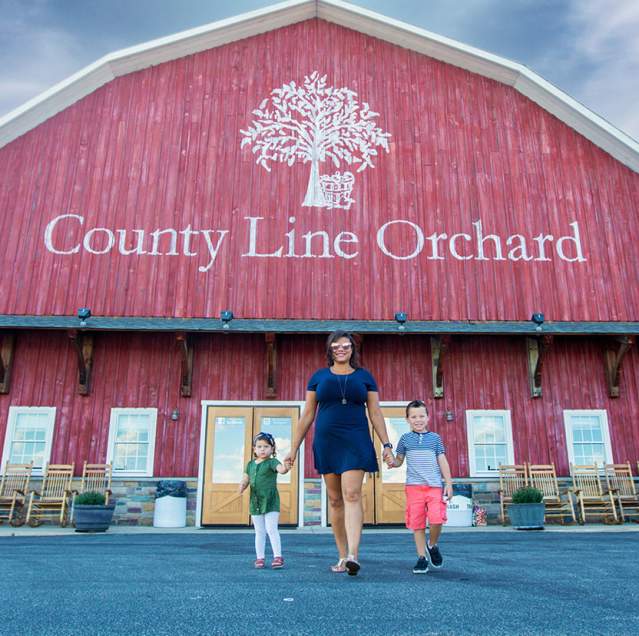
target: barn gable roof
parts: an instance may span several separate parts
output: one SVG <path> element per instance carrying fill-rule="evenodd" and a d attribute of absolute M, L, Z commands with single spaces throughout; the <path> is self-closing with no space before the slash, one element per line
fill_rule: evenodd
<path fill-rule="evenodd" d="M 397 45 L 511 86 L 634 171 L 639 173 L 639 143 L 523 65 L 435 34 L 425 30 L 339 0 L 289 0 L 270 7 L 216 22 L 109 54 L 46 91 L 0 119 L 0 148 L 17 138 L 115 78 L 153 66 L 312 18 L 319 18 Z"/>

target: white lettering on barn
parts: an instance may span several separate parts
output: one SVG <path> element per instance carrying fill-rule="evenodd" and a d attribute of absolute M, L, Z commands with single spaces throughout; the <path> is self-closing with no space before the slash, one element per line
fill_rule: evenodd
<path fill-rule="evenodd" d="M 457 260 L 498 261 L 551 261 L 552 246 L 561 260 L 569 262 L 586 262 L 586 258 L 582 247 L 578 223 L 574 221 L 568 224 L 572 230 L 571 234 L 555 239 L 554 235 L 542 233 L 527 240 L 523 234 L 514 234 L 504 238 L 496 234 L 485 234 L 481 220 L 472 222 L 473 229 L 472 234 L 460 232 L 450 235 L 446 233 L 434 233 L 426 237 L 421 227 L 407 220 L 395 220 L 386 223 L 380 227 L 377 233 L 377 245 L 384 254 L 395 260 L 407 260 L 416 258 L 423 252 L 427 241 L 430 245 L 425 257 L 429 260 L 446 260 L 446 247 L 452 257 Z M 395 230 L 396 243 L 406 247 L 393 249 L 388 246 L 387 233 L 394 224 L 402 229 L 400 237 Z M 506 246 L 511 248 L 506 254 Z M 457 242 L 462 238 L 464 243 Z"/>
<path fill-rule="evenodd" d="M 52 253 L 66 255 L 77 254 L 83 249 L 90 254 L 101 255 L 115 251 L 122 255 L 177 256 L 181 255 L 191 257 L 199 255 L 197 251 L 191 251 L 192 237 L 203 236 L 209 260 L 207 264 L 198 268 L 201 273 L 207 272 L 215 262 L 223 242 L 230 230 L 220 230 L 206 229 L 193 231 L 190 224 L 184 229 L 179 231 L 173 228 L 157 229 L 150 232 L 143 229 L 111 229 L 99 227 L 92 228 L 80 236 L 85 218 L 76 214 L 64 214 L 56 217 L 46 226 L 44 234 L 45 247 Z M 178 233 L 183 238 L 178 242 Z M 132 247 L 126 247 L 130 241 Z M 116 243 L 116 233 L 119 237 Z"/>
<path fill-rule="evenodd" d="M 534 236 L 515 233 L 505 237 L 495 232 L 487 232 L 481 220 L 472 221 L 466 231 L 427 233 L 420 225 L 405 219 L 394 219 L 367 234 L 384 256 L 398 262 L 422 258 L 428 260 L 456 260 L 486 262 L 549 262 L 556 256 L 559 260 L 570 263 L 586 262 L 578 221 L 568 222 L 569 232 L 559 236 L 542 232 Z M 76 214 L 62 214 L 52 219 L 44 230 L 44 245 L 49 252 L 64 256 L 72 256 L 83 252 L 98 256 L 109 254 L 142 257 L 196 257 L 202 253 L 207 263 L 198 267 L 198 272 L 205 273 L 211 269 L 224 249 L 239 249 L 230 236 L 230 229 L 193 229 L 190 224 L 182 229 L 168 228 L 142 229 L 87 227 L 83 216 Z M 301 234 L 295 226 L 296 217 L 289 217 L 287 229 L 277 238 L 267 219 L 261 216 L 245 216 L 247 244 L 239 256 L 246 258 L 277 259 L 283 258 L 355 259 L 363 248 L 367 252 L 375 246 L 361 245 L 358 235 L 345 229 L 334 230 L 314 229 Z"/>

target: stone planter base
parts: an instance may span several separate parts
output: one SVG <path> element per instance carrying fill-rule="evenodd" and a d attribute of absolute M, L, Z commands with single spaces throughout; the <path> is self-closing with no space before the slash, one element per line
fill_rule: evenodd
<path fill-rule="evenodd" d="M 545 505 L 542 503 L 532 503 L 530 504 L 511 504 L 508 508 L 508 513 L 511 523 L 514 528 L 523 530 L 544 529 L 544 523 Z"/>
<path fill-rule="evenodd" d="M 105 532 L 111 523 L 115 507 L 115 502 L 108 505 L 75 505 L 74 510 L 75 532 Z"/>

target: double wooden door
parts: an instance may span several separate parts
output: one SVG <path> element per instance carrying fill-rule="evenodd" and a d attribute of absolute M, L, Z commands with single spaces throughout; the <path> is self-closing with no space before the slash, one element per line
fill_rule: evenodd
<path fill-rule="evenodd" d="M 291 439 L 297 423 L 299 411 L 298 407 L 245 407 L 209 406 L 207 414 L 202 509 L 202 525 L 250 525 L 249 488 L 239 495 L 238 488 L 247 464 L 252 457 L 253 437 L 263 431 L 272 434 L 276 442 L 277 456 L 280 460 L 289 452 Z M 281 502 L 280 523 L 286 525 L 296 525 L 298 521 L 298 477 L 297 462 L 292 471 L 284 475 L 278 475 L 278 488 Z"/>
<path fill-rule="evenodd" d="M 383 448 L 381 440 L 371 430 L 373 441 L 380 471 L 374 475 L 366 473 L 364 477 L 362 496 L 364 523 L 368 525 L 387 524 L 403 524 L 405 519 L 405 497 L 406 463 L 398 468 L 388 469 L 383 461 Z M 410 430 L 405 418 L 405 411 L 403 407 L 383 407 L 382 411 L 385 419 L 390 441 L 395 449 L 402 434 Z M 328 511 L 328 518 L 330 524 L 330 505 Z"/>

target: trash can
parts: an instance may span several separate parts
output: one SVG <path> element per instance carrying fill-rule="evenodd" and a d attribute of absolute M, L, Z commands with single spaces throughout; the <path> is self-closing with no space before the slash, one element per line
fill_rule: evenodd
<path fill-rule="evenodd" d="M 448 501 L 447 508 L 447 515 L 448 519 L 445 525 L 451 527 L 471 527 L 473 516 L 472 487 L 470 484 L 453 484 L 453 497 Z"/>
<path fill-rule="evenodd" d="M 186 482 L 178 480 L 160 480 L 157 485 L 154 513 L 153 527 L 177 528 L 186 526 L 186 511 L 187 493 Z"/>

